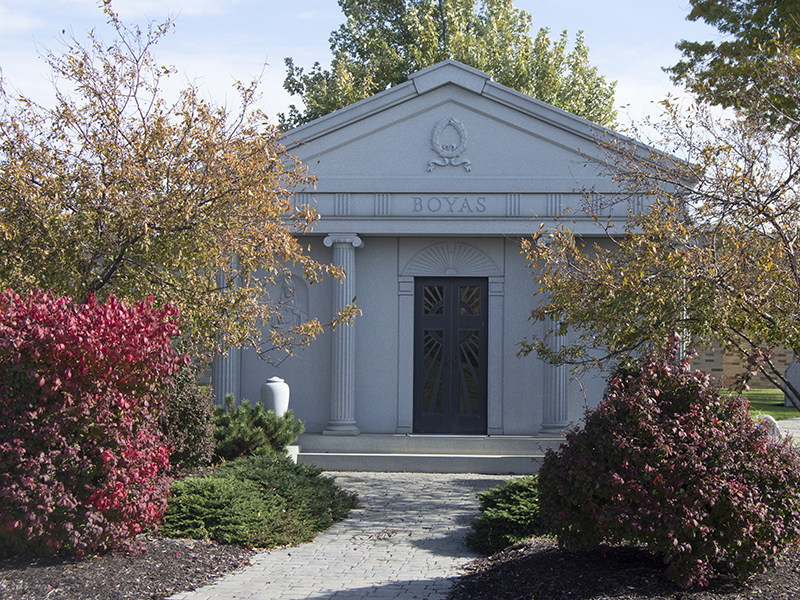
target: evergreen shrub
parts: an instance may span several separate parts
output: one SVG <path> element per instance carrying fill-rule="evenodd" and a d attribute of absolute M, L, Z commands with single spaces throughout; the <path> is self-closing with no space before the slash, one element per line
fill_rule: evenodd
<path fill-rule="evenodd" d="M 540 519 L 538 491 L 538 479 L 535 475 L 512 480 L 483 492 L 478 495 L 481 514 L 475 518 L 466 537 L 467 545 L 478 552 L 488 555 L 498 552 L 533 536 L 545 535 L 547 533 Z"/>
<path fill-rule="evenodd" d="M 337 488 L 332 478 L 320 476 L 322 470 L 309 465 L 297 465 L 285 456 L 259 455 L 223 463 L 215 474 L 202 478 L 190 478 L 174 483 L 162 532 L 173 537 L 209 538 L 220 542 L 262 547 L 293 545 L 312 540 L 318 532 L 326 529 L 335 522 L 347 517 L 358 501 L 357 495 Z"/>
<path fill-rule="evenodd" d="M 539 474 L 540 511 L 543 521 L 565 547 L 572 550 L 588 550 L 602 543 L 636 542 L 666 557 L 668 576 L 683 587 L 706 585 L 716 570 L 723 567 L 742 579 L 778 564 L 782 550 L 800 540 L 800 457 L 789 441 L 774 442 L 751 418 L 746 399 L 721 394 L 703 373 L 690 371 L 690 357 L 678 360 L 678 337 L 674 336 L 664 357 L 644 358 L 637 373 L 611 379 L 605 398 L 595 410 L 587 411 L 583 428 L 568 431 L 565 444 L 557 451 L 548 451 Z"/>
<path fill-rule="evenodd" d="M 25 300 L 10 290 L 0 294 L 0 530 L 0 552 L 50 554 L 63 550 L 78 556 L 115 547 L 127 547 L 136 535 L 159 522 L 166 507 L 169 484 L 167 442 L 156 420 L 163 401 L 161 390 L 186 358 L 175 354 L 170 341 L 178 335 L 175 308 L 154 309 L 149 301 L 127 306 L 110 295 L 102 304 L 92 297 L 85 305 L 73 304 L 72 299 L 38 291 Z"/>
<path fill-rule="evenodd" d="M 236 408 L 234 396 L 229 393 L 226 397 L 226 409 L 217 406 L 214 415 L 214 435 L 216 454 L 220 459 L 227 460 L 253 455 L 285 455 L 287 446 L 292 444 L 305 430 L 304 423 L 295 419 L 292 411 L 288 410 L 279 418 L 272 409 L 266 410 L 260 402 L 252 405 L 246 399 Z"/>
<path fill-rule="evenodd" d="M 189 478 L 173 482 L 171 493 L 161 533 L 169 537 L 182 537 L 196 539 L 210 539 L 220 543 L 267 547 L 274 524 L 280 520 L 280 514 L 285 504 L 284 499 L 275 494 L 265 494 L 258 484 L 252 481 L 210 476 Z"/>

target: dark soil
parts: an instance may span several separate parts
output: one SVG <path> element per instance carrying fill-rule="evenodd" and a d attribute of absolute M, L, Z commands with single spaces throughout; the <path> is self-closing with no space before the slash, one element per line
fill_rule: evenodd
<path fill-rule="evenodd" d="M 712 579 L 708 587 L 684 590 L 664 577 L 664 564 L 660 558 L 640 547 L 621 546 L 580 553 L 571 553 L 559 548 L 555 540 L 535 538 L 489 557 L 474 560 L 465 567 L 465 574 L 459 578 L 447 600 L 708 600 L 800 600 L 800 551 L 793 549 L 787 552 L 784 565 L 764 575 L 753 576 L 745 583 L 738 582 L 730 576 L 722 575 Z"/>
<path fill-rule="evenodd" d="M 558 548 L 556 543 L 548 539 L 536 538 L 490 557 L 478 559 L 465 566 L 465 574 L 458 578 L 448 600 L 794 600 L 800 599 L 800 550 L 790 550 L 785 565 L 765 575 L 753 576 L 745 585 L 728 576 L 716 577 L 706 589 L 682 590 L 663 576 L 664 566 L 660 559 L 642 548 L 616 547 L 585 553 L 570 553 Z M 110 553 L 77 561 L 69 559 L 19 559 L 0 561 L 0 600 L 149 600 L 162 598 L 211 583 L 216 578 L 249 564 L 254 551 L 210 542 L 146 537 L 142 541 L 147 551 L 139 554 Z"/>
<path fill-rule="evenodd" d="M 137 553 L 114 552 L 77 560 L 66 558 L 20 558 L 0 561 L 0 600 L 148 600 L 164 598 L 182 591 L 191 590 L 210 583 L 215 579 L 231 571 L 248 565 L 254 552 L 234 545 L 221 545 L 207 541 L 169 539 L 149 536 L 139 540 L 145 551 Z"/>

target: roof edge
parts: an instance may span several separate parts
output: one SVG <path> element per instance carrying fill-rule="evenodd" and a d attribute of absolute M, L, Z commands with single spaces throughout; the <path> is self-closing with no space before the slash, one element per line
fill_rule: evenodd
<path fill-rule="evenodd" d="M 588 141 L 594 141 L 598 135 L 610 135 L 619 139 L 634 141 L 623 134 L 573 114 L 494 81 L 491 75 L 452 59 L 448 59 L 411 74 L 408 80 L 365 99 L 337 110 L 287 132 L 284 136 L 284 145 L 290 151 L 315 139 L 351 125 L 414 98 L 448 85 L 455 85 L 488 99 L 536 118 Z M 650 149 L 640 142 L 635 142 L 640 153 Z"/>
<path fill-rule="evenodd" d="M 304 143 L 347 126 L 352 123 L 376 114 L 419 94 L 411 81 L 406 81 L 370 97 L 349 105 L 285 132 L 284 137 L 284 145 L 290 150 Z"/>
<path fill-rule="evenodd" d="M 414 73 L 408 78 L 413 82 L 418 94 L 421 95 L 444 85 L 453 84 L 478 94 L 482 94 L 486 83 L 491 80 L 491 76 L 477 69 L 451 59 L 448 59 Z"/>
<path fill-rule="evenodd" d="M 347 126 L 352 123 L 369 117 L 403 102 L 412 97 L 419 96 L 443 86 L 453 84 L 481 95 L 487 83 L 491 81 L 491 76 L 479 70 L 454 60 L 448 59 L 409 75 L 409 80 L 380 92 L 375 95 L 340 109 L 286 132 L 285 137 L 285 146 L 290 150 L 304 143 Z"/>

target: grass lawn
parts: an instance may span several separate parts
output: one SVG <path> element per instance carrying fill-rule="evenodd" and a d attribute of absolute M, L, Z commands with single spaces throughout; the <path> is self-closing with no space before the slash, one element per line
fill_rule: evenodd
<path fill-rule="evenodd" d="M 784 394 L 780 390 L 773 388 L 763 388 L 759 389 L 752 389 L 742 394 L 748 399 L 752 406 L 752 414 L 768 414 L 778 420 L 800 417 L 800 413 L 795 407 L 784 407 Z"/>

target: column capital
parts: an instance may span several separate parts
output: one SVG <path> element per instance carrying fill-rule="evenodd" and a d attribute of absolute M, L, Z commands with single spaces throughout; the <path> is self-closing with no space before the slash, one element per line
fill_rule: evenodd
<path fill-rule="evenodd" d="M 336 245 L 351 245 L 355 248 L 362 246 L 363 242 L 356 233 L 330 233 L 324 238 L 323 242 L 325 246 L 330 247 Z"/>

